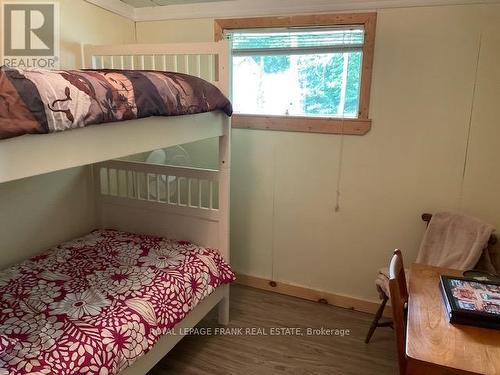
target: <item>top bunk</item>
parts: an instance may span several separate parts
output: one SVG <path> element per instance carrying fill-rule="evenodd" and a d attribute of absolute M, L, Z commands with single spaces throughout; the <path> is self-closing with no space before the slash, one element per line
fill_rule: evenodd
<path fill-rule="evenodd" d="M 221 111 L 164 117 L 152 117 L 88 126 L 83 128 L 47 134 L 32 134 L 0 140 L 0 183 L 74 167 L 86 165 L 152 150 L 225 135 L 230 127 L 229 117 Z M 228 46 L 226 42 L 211 43 L 122 45 L 98 46 L 86 45 L 83 49 L 85 68 L 101 69 L 153 70 L 179 72 L 201 78 L 213 84 L 228 97 Z"/>

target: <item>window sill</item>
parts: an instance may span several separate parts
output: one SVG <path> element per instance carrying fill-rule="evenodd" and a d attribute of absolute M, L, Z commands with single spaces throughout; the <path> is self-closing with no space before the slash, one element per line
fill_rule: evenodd
<path fill-rule="evenodd" d="M 371 119 L 354 119 L 350 118 L 342 119 L 336 118 L 314 117 L 284 116 L 256 115 L 250 115 L 236 114 L 232 116 L 232 127 L 240 129 L 268 130 L 301 132 L 312 133 L 334 134 L 357 135 L 365 135 L 371 128 Z"/>

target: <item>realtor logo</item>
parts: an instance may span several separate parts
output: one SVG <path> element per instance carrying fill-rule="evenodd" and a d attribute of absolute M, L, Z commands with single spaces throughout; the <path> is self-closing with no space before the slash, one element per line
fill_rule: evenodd
<path fill-rule="evenodd" d="M 3 59 L 2 64 L 8 65 L 12 67 L 27 68 L 37 67 L 44 68 L 56 68 L 58 64 L 59 42 L 59 19 L 58 4 L 52 3 L 40 2 L 36 3 L 17 1 L 19 2 L 4 2 L 2 8 L 2 14 L 3 36 L 2 40 L 3 50 Z"/>

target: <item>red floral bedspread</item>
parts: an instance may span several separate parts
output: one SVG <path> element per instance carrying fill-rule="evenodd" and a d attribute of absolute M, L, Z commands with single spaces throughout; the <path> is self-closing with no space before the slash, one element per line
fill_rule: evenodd
<path fill-rule="evenodd" d="M 0 374 L 115 374 L 127 367 L 151 348 L 161 336 L 185 317 L 190 310 L 219 286 L 234 280 L 234 274 L 217 251 L 196 246 L 188 242 L 167 240 L 159 237 L 132 234 L 114 231 L 98 230 L 82 238 L 63 244 L 25 262 L 0 272 Z"/>

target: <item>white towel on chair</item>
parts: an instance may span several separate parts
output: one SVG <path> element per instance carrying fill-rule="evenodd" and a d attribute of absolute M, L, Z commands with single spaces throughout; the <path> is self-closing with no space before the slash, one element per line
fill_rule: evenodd
<path fill-rule="evenodd" d="M 444 212 L 438 212 L 433 215 L 423 238 L 416 262 L 439 267 L 450 268 L 461 270 L 466 270 L 474 268 L 488 244 L 489 239 L 495 228 L 491 225 L 483 222 L 477 219 L 463 215 Z"/>
<path fill-rule="evenodd" d="M 423 238 L 416 262 L 437 267 L 450 268 L 461 270 L 473 269 L 478 262 L 483 252 L 487 247 L 490 236 L 495 230 L 493 226 L 474 218 L 463 215 L 444 212 L 440 212 L 433 215 Z M 385 296 L 390 297 L 388 267 L 379 269 L 375 282 L 381 300 Z M 483 261 L 491 263 L 485 265 L 485 269 L 494 269 L 490 257 L 485 257 Z M 404 269 L 408 280 L 409 270 Z"/>

